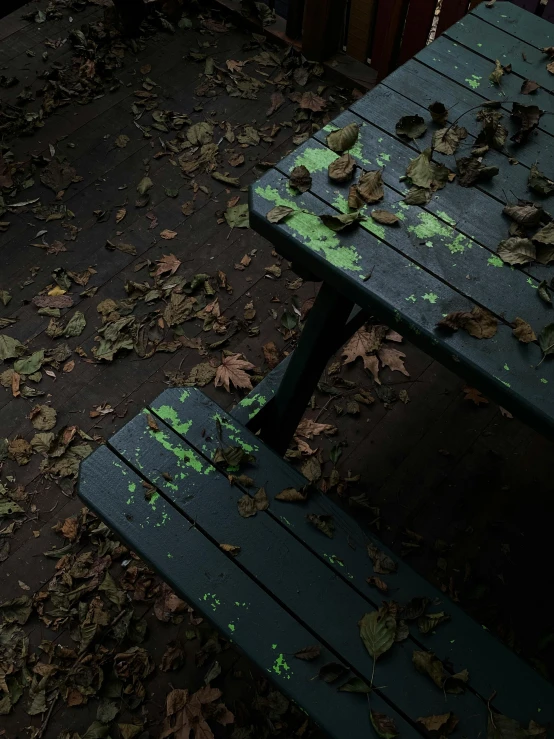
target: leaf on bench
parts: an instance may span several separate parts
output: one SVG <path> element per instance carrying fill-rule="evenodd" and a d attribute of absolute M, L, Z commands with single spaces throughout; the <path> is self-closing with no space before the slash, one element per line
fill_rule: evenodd
<path fill-rule="evenodd" d="M 371 657 L 376 660 L 390 649 L 394 643 L 396 630 L 396 619 L 392 614 L 389 606 L 384 606 L 377 611 L 365 614 L 359 623 L 360 627 L 360 635 Z"/>
<path fill-rule="evenodd" d="M 301 649 L 293 655 L 297 658 L 306 661 L 310 661 L 320 656 L 321 652 L 321 647 L 318 645 L 313 645 Z"/>
<path fill-rule="evenodd" d="M 371 710 L 370 715 L 372 724 L 380 739 L 393 739 L 399 735 L 397 728 L 393 719 L 384 714 Z"/>

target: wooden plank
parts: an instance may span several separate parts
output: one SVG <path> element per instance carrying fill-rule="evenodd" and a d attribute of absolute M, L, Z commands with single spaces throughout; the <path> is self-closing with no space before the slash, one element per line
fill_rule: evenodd
<path fill-rule="evenodd" d="M 399 64 L 403 64 L 421 50 L 427 43 L 435 15 L 435 9 L 437 4 L 437 0 L 410 0 L 399 56 Z"/>
<path fill-rule="evenodd" d="M 468 10 L 469 5 L 468 0 L 444 0 L 439 19 L 437 30 L 437 36 L 441 35 L 444 31 L 462 18 Z"/>
<path fill-rule="evenodd" d="M 339 694 L 321 680 L 312 680 L 318 669 L 312 663 L 294 659 L 291 655 L 305 646 L 318 643 L 313 634 L 256 583 L 211 540 L 162 496 L 158 496 L 152 506 L 145 498 L 142 485 L 143 479 L 106 448 L 101 448 L 82 465 L 79 490 L 80 497 L 135 551 L 156 570 L 183 597 L 206 616 L 230 642 L 238 641 L 242 650 L 267 676 L 272 678 L 282 692 L 301 704 L 313 719 L 324 727 L 330 736 L 341 739 L 347 730 L 349 736 L 363 738 L 369 736 L 370 728 L 366 697 L 362 695 Z M 393 715 L 404 735 L 412 738 L 418 735 L 408 723 L 375 694 L 375 709 Z M 336 661 L 338 657 L 319 643 L 328 661 Z"/>
<path fill-rule="evenodd" d="M 302 38 L 302 54 L 311 61 L 323 61 L 327 59 L 340 49 L 343 42 L 346 5 L 346 0 L 305 0 L 304 16 Z"/>
<path fill-rule="evenodd" d="M 494 63 L 468 49 L 444 35 L 418 54 L 416 59 L 441 74 L 480 95 L 483 100 L 498 100 L 504 109 L 511 109 L 511 101 L 519 102 L 525 105 L 530 104 L 530 96 L 520 93 L 523 77 L 515 73 L 503 76 L 501 88 L 490 84 L 488 78 L 494 67 Z M 538 130 L 539 136 L 542 131 L 554 136 L 554 100 L 553 96 L 543 93 L 534 98 L 544 111 L 548 111 L 547 115 L 542 116 Z M 531 65 L 528 71 L 531 79 L 535 76 Z M 503 62 L 508 63 L 508 59 L 502 59 Z"/>
<path fill-rule="evenodd" d="M 376 604 L 364 596 L 345 579 L 337 575 L 329 540 L 306 521 L 307 513 L 321 510 L 321 506 L 296 506 L 272 499 L 280 480 L 296 487 L 306 481 L 274 454 L 274 466 L 255 464 L 259 478 L 272 478 L 274 484 L 266 484 L 272 512 L 261 512 L 253 518 L 243 519 L 237 511 L 237 502 L 244 493 L 239 486 L 230 486 L 226 478 L 186 445 L 185 438 L 174 433 L 160 420 L 158 433 L 148 428 L 146 411 L 114 436 L 109 444 L 132 466 L 138 466 L 144 476 L 216 542 L 233 543 L 242 548 L 235 561 L 244 570 L 325 644 L 370 684 L 373 670 L 373 661 L 360 642 L 357 623 L 364 613 L 375 610 Z M 419 648 L 418 639 L 408 640 L 389 652 L 377 667 L 376 676 L 388 688 L 382 693 L 397 709 L 415 723 L 421 704 L 434 713 L 444 705 L 446 710 L 455 710 L 464 716 L 464 725 L 478 732 L 486 721 L 486 705 L 471 694 L 446 698 L 431 684 L 415 671 L 411 663 L 413 650 Z M 213 406 L 199 394 L 191 395 L 184 411 L 190 420 L 184 425 L 206 431 L 200 445 L 217 440 L 216 420 L 209 411 Z M 304 531 L 318 542 L 319 557 L 304 544 Z M 368 559 L 363 546 L 356 555 L 367 569 Z M 162 403 L 159 414 L 170 415 L 175 407 Z M 236 445 L 243 432 L 229 432 Z M 262 446 L 241 442 L 253 448 L 255 457 Z M 346 532 L 340 530 L 334 538 L 341 537 L 346 545 Z M 173 414 L 173 424 L 186 433 Z M 165 480 L 160 470 L 173 477 L 171 482 Z M 292 508 L 296 508 L 299 514 L 291 518 Z M 343 515 L 336 523 L 341 528 Z M 280 517 L 291 521 L 288 526 Z M 249 464 L 244 473 L 252 471 Z"/>
<path fill-rule="evenodd" d="M 350 12 L 346 50 L 349 55 L 358 60 L 365 63 L 368 59 L 376 7 L 375 0 L 351 0 L 349 14 Z"/>
<path fill-rule="evenodd" d="M 395 66 L 403 32 L 408 0 L 386 0 L 386 2 L 379 2 L 376 18 L 373 45 L 371 52 L 371 66 L 377 70 L 378 80 L 383 79 Z"/>
<path fill-rule="evenodd" d="M 549 722 L 552 713 L 542 714 L 546 705 L 554 712 L 553 687 L 485 631 L 459 608 L 402 562 L 398 562 L 398 573 L 384 578 L 394 590 L 396 601 L 405 602 L 413 597 L 426 597 L 452 615 L 452 632 L 446 627 L 427 637 L 417 636 L 423 643 L 456 669 L 463 663 L 470 670 L 472 687 L 484 696 L 490 696 L 495 689 L 499 692 L 493 701 L 495 708 L 513 714 L 517 711 L 521 721 L 526 723 L 531 714 Z M 313 551 L 322 556 L 351 587 L 355 587 L 374 604 L 377 599 L 360 587 L 367 575 L 367 561 L 363 553 L 368 540 L 395 559 L 394 554 L 373 537 L 362 530 L 352 518 L 325 496 L 314 493 L 303 506 L 283 504 L 274 500 L 267 515 L 280 516 L 280 509 L 284 509 L 284 524 Z M 234 424 L 232 419 L 197 390 L 192 389 L 189 397 L 183 398 L 179 390 L 167 391 L 154 404 L 155 411 L 161 414 L 174 429 L 186 423 L 197 413 L 190 406 L 200 405 L 209 417 L 202 422 L 189 424 L 186 438 L 209 459 L 222 444 L 242 444 L 259 447 L 255 451 L 256 463 L 247 470 L 258 485 L 265 485 L 270 499 L 285 486 L 298 483 L 298 475 L 252 434 Z M 307 525 L 305 517 L 306 512 L 327 513 L 333 515 L 337 528 L 332 543 L 333 557 L 326 555 L 330 543 L 313 527 Z M 521 697 L 521 686 L 530 679 L 533 687 L 525 697 Z M 215 417 L 221 419 L 222 441 L 218 438 L 215 426 Z M 483 654 L 488 654 L 487 669 L 482 669 Z M 521 682 L 512 680 L 514 674 L 521 675 Z M 268 480 L 267 469 L 274 470 Z"/>

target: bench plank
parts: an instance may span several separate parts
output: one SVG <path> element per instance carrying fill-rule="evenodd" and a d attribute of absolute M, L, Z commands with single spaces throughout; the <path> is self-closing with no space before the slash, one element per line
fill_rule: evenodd
<path fill-rule="evenodd" d="M 551 23 L 547 23 L 539 17 L 520 8 L 516 4 L 503 2 L 490 9 L 481 3 L 473 10 L 474 15 L 527 43 L 540 49 L 554 44 L 554 27 Z"/>
<path fill-rule="evenodd" d="M 219 445 L 215 418 L 220 418 L 223 445 L 238 444 L 253 451 L 257 461 L 246 471 L 259 487 L 264 485 L 271 502 L 268 513 L 287 525 L 292 533 L 330 566 L 351 588 L 355 588 L 373 607 L 379 607 L 382 595 L 367 587 L 365 580 L 371 573 L 371 564 L 366 553 L 367 544 L 372 544 L 396 561 L 395 555 L 329 498 L 316 492 L 302 505 L 285 503 L 274 499 L 275 495 L 286 487 L 303 485 L 303 476 L 284 462 L 252 433 L 245 429 L 197 389 L 183 390 L 167 390 L 152 404 L 152 410 L 176 430 L 187 428 L 185 439 L 206 458 L 211 459 Z M 428 597 L 438 611 L 445 609 L 451 616 L 451 622 L 438 628 L 435 633 L 424 636 L 418 633 L 416 641 L 436 653 L 441 660 L 449 663 L 454 671 L 466 668 L 470 671 L 472 688 L 486 699 L 496 692 L 493 703 L 495 707 L 526 724 L 531 716 L 538 722 L 554 722 L 554 687 L 486 631 L 461 609 L 404 563 L 398 560 L 398 570 L 394 575 L 382 576 L 391 589 L 392 597 L 403 604 L 415 597 Z M 336 528 L 334 538 L 330 540 L 306 522 L 306 513 L 333 515 Z M 191 422 L 192 415 L 205 414 L 202 423 Z M 486 669 L 482 668 L 486 654 Z M 516 674 L 522 679 L 513 680 Z"/>
<path fill-rule="evenodd" d="M 243 570 L 162 496 L 157 497 L 153 505 L 145 499 L 142 478 L 109 449 L 103 446 L 86 460 L 81 467 L 79 495 L 116 533 L 134 551 L 148 563 L 184 598 L 203 614 L 230 641 L 238 640 L 242 649 L 257 666 L 275 681 L 281 691 L 302 705 L 313 720 L 325 727 L 331 737 L 343 739 L 345 735 L 365 739 L 371 732 L 366 696 L 347 693 L 336 694 L 336 687 L 313 678 L 324 663 L 337 659 L 321 642 L 322 656 L 315 664 L 296 659 L 292 655 L 301 648 L 318 643 L 314 636 L 247 575 Z M 412 726 L 377 695 L 373 694 L 369 702 L 370 707 L 393 717 L 402 735 L 414 739 L 420 735 Z"/>
<path fill-rule="evenodd" d="M 142 413 L 112 438 L 110 444 L 129 464 L 135 467 L 175 505 L 215 541 L 241 546 L 241 551 L 235 561 L 338 655 L 370 684 L 373 671 L 373 661 L 360 640 L 358 622 L 366 612 L 375 610 L 374 606 L 339 576 L 333 566 L 318 557 L 295 536 L 295 531 L 265 511 L 251 518 L 240 517 L 236 503 L 245 491 L 239 485 L 231 486 L 225 476 L 187 446 L 183 436 L 178 436 L 160 420 L 158 433 L 148 427 L 147 414 Z M 444 696 L 432 683 L 417 672 L 411 662 L 412 651 L 421 647 L 407 641 L 397 645 L 379 661 L 375 672 L 377 684 L 384 687 L 381 693 L 415 722 L 418 717 L 446 710 L 460 711 L 472 717 L 464 724 L 478 734 L 486 721 L 486 705 L 469 692 L 460 696 Z M 193 426 L 206 431 L 205 437 L 217 436 L 215 420 L 209 416 L 203 403 L 194 403 L 195 396 L 188 396 L 187 409 Z M 268 477 L 277 473 L 277 467 L 263 470 Z M 281 504 L 287 511 L 296 506 Z M 171 476 L 171 481 L 165 479 L 163 474 Z M 278 459 L 277 465 L 287 464 Z"/>

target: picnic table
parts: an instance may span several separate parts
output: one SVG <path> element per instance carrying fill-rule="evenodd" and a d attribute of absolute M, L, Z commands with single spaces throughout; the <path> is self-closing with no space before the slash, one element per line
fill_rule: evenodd
<path fill-rule="evenodd" d="M 467 189 L 450 180 L 420 207 L 404 203 L 406 166 L 430 144 L 434 126 L 427 106 L 439 100 L 449 109 L 447 125 L 474 106 L 461 120 L 469 132 L 459 151 L 469 152 L 481 127 L 474 115 L 486 100 L 499 100 L 508 127 L 512 99 L 530 103 L 519 91 L 525 78 L 535 79 L 542 87 L 536 102 L 551 111 L 551 82 L 540 47 L 550 45 L 551 26 L 507 3 L 494 11 L 480 7 L 270 171 L 251 188 L 251 223 L 308 279 L 323 281 L 296 351 L 228 414 L 196 388 L 168 389 L 82 464 L 78 494 L 120 537 L 230 640 L 238 645 L 278 687 L 306 711 L 327 735 L 339 739 L 366 739 L 375 731 L 382 737 L 422 737 L 449 735 L 459 737 L 553 736 L 554 686 L 406 565 L 327 496 L 306 487 L 308 481 L 281 457 L 330 354 L 371 316 L 388 324 L 544 433 L 552 431 L 554 371 L 535 342 L 523 344 L 513 336 L 511 321 L 521 316 L 540 332 L 551 320 L 552 307 L 538 296 L 539 285 L 550 278 L 548 265 L 506 266 L 496 252 L 499 241 L 507 237 L 509 222 L 503 214 L 506 193 L 526 199 L 529 168 L 538 160 L 545 171 L 552 171 L 552 120 L 545 114 L 526 144 L 486 152 L 485 161 L 498 163 L 498 176 Z M 327 134 L 355 122 L 360 134 L 349 151 L 361 171 L 383 169 L 383 197 L 377 207 L 397 214 L 400 225 L 387 225 L 366 217 L 350 228 L 335 233 L 318 215 L 348 213 L 349 186 L 328 180 L 328 166 L 340 155 L 328 148 Z M 478 339 L 463 330 L 445 332 L 436 325 L 454 311 L 471 312 L 476 306 L 492 315 L 498 327 L 492 338 Z M 419 114 L 429 125 L 422 138 L 405 140 L 395 132 L 398 119 Z M 289 174 L 303 164 L 313 177 L 310 189 L 302 194 L 290 187 Z M 497 58 L 513 68 L 497 88 L 488 83 Z M 279 223 L 271 223 L 266 215 L 276 207 L 292 209 Z M 456 172 L 453 156 L 433 155 Z"/>

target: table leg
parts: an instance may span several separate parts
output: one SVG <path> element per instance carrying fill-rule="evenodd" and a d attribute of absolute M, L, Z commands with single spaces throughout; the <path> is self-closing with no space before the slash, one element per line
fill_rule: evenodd
<path fill-rule="evenodd" d="M 320 289 L 303 331 L 298 345 L 293 354 L 275 397 L 270 404 L 260 412 L 259 425 L 261 438 L 278 453 L 284 454 L 328 361 L 333 354 L 349 337 L 344 330 L 349 326 L 350 336 L 366 318 L 360 310 L 349 319 L 355 308 L 354 303 L 324 283 Z M 341 340 L 337 346 L 338 336 Z"/>

